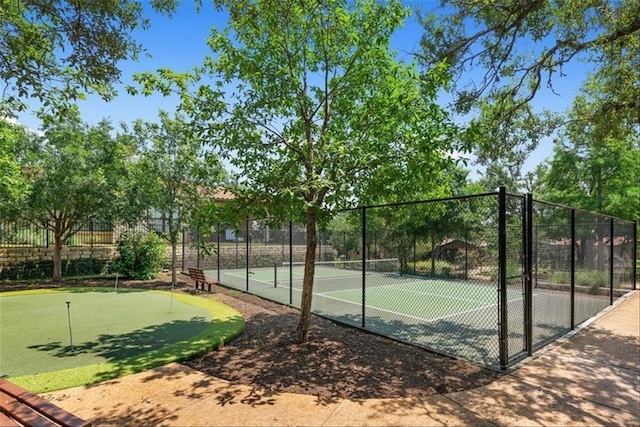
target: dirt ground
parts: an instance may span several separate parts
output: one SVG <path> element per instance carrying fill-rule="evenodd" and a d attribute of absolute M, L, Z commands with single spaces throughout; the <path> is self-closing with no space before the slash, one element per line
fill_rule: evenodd
<path fill-rule="evenodd" d="M 233 382 L 271 391 L 313 395 L 327 401 L 338 398 L 364 399 L 370 398 L 419 397 L 471 389 L 486 385 L 499 378 L 501 374 L 466 361 L 444 356 L 350 327 L 344 326 L 317 316 L 312 316 L 308 343 L 295 344 L 294 333 L 299 317 L 298 310 L 234 290 L 216 286 L 213 294 L 201 293 L 203 297 L 216 299 L 236 309 L 244 316 L 246 323 L 245 331 L 237 338 L 219 349 L 183 363 L 188 366 L 210 375 Z M 13 290 L 41 287 L 70 286 L 112 286 L 112 281 L 68 281 L 57 285 L 50 283 L 28 283 L 0 284 L 0 290 Z M 158 289 L 171 288 L 170 275 L 162 274 L 157 279 L 149 281 L 122 281 L 118 286 Z M 177 291 L 193 293 L 193 283 L 188 276 L 180 275 Z"/>

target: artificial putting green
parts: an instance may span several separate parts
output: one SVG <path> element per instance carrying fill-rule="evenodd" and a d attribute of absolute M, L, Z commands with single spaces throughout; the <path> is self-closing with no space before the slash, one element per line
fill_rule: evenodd
<path fill-rule="evenodd" d="M 158 291 L 122 290 L 103 288 L 71 288 L 67 289 L 9 292 L 0 294 L 0 375 L 34 392 L 39 393 L 98 382 L 141 371 L 175 361 L 184 360 L 218 347 L 241 333 L 245 323 L 240 313 L 217 301 L 183 294 Z"/>

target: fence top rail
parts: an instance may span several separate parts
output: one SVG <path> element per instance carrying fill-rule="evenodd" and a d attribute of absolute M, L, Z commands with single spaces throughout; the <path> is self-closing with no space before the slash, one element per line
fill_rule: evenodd
<path fill-rule="evenodd" d="M 516 198 L 523 199 L 527 196 L 525 195 L 512 192 L 506 191 L 505 194 L 510 197 L 514 197 Z"/>
<path fill-rule="evenodd" d="M 497 196 L 498 192 L 487 192 L 489 193 L 473 194 L 469 195 L 455 196 L 443 198 L 423 200 L 400 202 L 386 204 L 370 205 L 354 207 L 355 208 L 340 209 L 339 212 L 353 211 L 356 210 L 399 206 L 419 204 L 441 202 L 453 201 L 458 200 L 466 200 L 475 198 L 479 198 L 491 196 Z"/>
<path fill-rule="evenodd" d="M 565 209 L 570 211 L 573 210 L 578 212 L 595 216 L 602 218 L 611 219 L 626 223 L 630 225 L 635 222 L 631 220 L 627 220 L 613 216 L 601 213 L 590 211 L 585 209 L 577 208 L 557 203 L 551 202 L 535 199 L 533 199 L 534 204 L 542 204 L 553 207 Z"/>

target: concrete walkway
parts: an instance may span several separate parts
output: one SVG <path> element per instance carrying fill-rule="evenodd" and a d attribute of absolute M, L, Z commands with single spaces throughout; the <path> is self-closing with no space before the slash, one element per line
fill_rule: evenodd
<path fill-rule="evenodd" d="M 313 396 L 269 392 L 227 382 L 175 364 L 95 385 L 48 393 L 43 396 L 61 407 L 97 425 L 246 426 L 400 426 L 467 425 L 473 426 L 516 425 L 607 425 L 640 426 L 640 290 L 620 300 L 588 325 L 542 350 L 533 360 L 491 384 L 477 389 L 419 399 L 386 399 L 321 401 Z"/>

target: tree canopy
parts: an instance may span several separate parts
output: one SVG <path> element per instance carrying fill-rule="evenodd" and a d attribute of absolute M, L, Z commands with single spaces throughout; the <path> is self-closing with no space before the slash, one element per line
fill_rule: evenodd
<path fill-rule="evenodd" d="M 28 186 L 26 193 L 17 206 L 18 219 L 25 219 L 52 232 L 54 237 L 54 280 L 61 280 L 61 263 L 60 252 L 63 245 L 88 222 L 95 219 L 112 220 L 118 213 L 119 200 L 124 192 L 128 176 L 126 163 L 133 152 L 127 138 L 111 136 L 113 129 L 107 121 L 91 126 L 84 124 L 76 110 L 71 110 L 56 124 L 50 124 L 44 128 L 42 136 L 38 136 L 35 154 L 21 163 L 21 182 Z"/>
<path fill-rule="evenodd" d="M 299 341 L 306 341 L 313 283 L 317 225 L 329 219 L 338 208 L 374 200 L 380 194 L 403 196 L 410 193 L 419 182 L 420 189 L 448 163 L 455 129 L 446 113 L 435 101 L 437 92 L 446 82 L 445 70 L 437 65 L 422 77 L 415 66 L 398 61 L 390 47 L 390 37 L 411 12 L 398 1 L 380 2 L 369 0 L 350 2 L 343 0 L 281 2 L 272 0 L 254 1 L 220 1 L 215 3 L 229 12 L 230 18 L 226 30 L 213 29 L 208 43 L 214 53 L 190 74 L 177 74 L 169 69 L 137 76 L 142 92 L 178 90 L 182 96 L 182 109 L 239 172 L 244 190 L 240 196 L 267 207 L 270 214 L 302 220 L 306 223 L 307 248 L 301 320 L 297 333 Z"/>
<path fill-rule="evenodd" d="M 570 120 L 566 130 L 556 141 L 553 157 L 548 163 L 548 169 L 542 178 L 542 190 L 544 198 L 585 209 L 632 220 L 640 217 L 640 127 L 636 122 L 635 112 L 622 108 L 617 110 L 609 107 L 613 101 L 602 87 L 614 83 L 605 76 L 596 75 L 586 84 L 582 94 L 576 98 L 569 116 Z M 589 121 L 581 119 L 589 116 Z"/>
<path fill-rule="evenodd" d="M 640 124 L 640 100 L 637 96 L 640 49 L 640 3 L 636 0 L 562 2 L 549 0 L 525 1 L 511 0 L 498 3 L 469 0 L 443 0 L 440 5 L 444 7 L 442 15 L 423 16 L 422 21 L 426 31 L 422 39 L 420 57 L 426 65 L 446 59 L 454 79 L 454 108 L 461 114 L 471 113 L 478 132 L 472 136 L 485 142 L 477 152 L 480 162 L 498 158 L 519 159 L 535 148 L 542 137 L 551 134 L 564 121 L 532 108 L 532 102 L 543 88 L 553 90 L 560 85 L 568 66 L 583 60 L 596 71 L 620 75 L 619 82 L 601 87 L 611 102 L 601 106 L 606 110 L 613 108 L 632 112 Z M 471 69 L 482 72 L 482 77 L 475 81 L 466 81 L 463 74 Z M 589 120 L 589 117 L 574 117 L 574 120 Z"/>
<path fill-rule="evenodd" d="M 35 148 L 34 139 L 34 135 L 24 127 L 18 124 L 0 117 L 0 175 L 2 178 L 0 181 L 0 217 L 9 217 L 15 214 L 16 207 L 27 193 L 28 187 L 28 183 L 22 178 L 22 164 L 33 150 Z"/>
<path fill-rule="evenodd" d="M 129 0 L 116 1 L 70 0 L 1 0 L 0 5 L 0 79 L 3 83 L 0 99 L 0 114 L 6 115 L 27 108 L 27 100 L 34 99 L 42 103 L 45 107 L 66 108 L 87 93 L 96 93 L 105 99 L 112 99 L 115 94 L 113 84 L 120 81 L 121 73 L 119 63 L 124 60 L 135 59 L 144 52 L 142 46 L 132 37 L 135 30 L 148 28 L 149 21 L 144 15 L 144 8 L 147 3 L 161 13 L 171 13 L 177 5 L 177 0 L 152 0 L 148 2 Z"/>
<path fill-rule="evenodd" d="M 211 153 L 211 147 L 193 133 L 180 115 L 172 118 L 164 111 L 159 112 L 160 123 L 151 123 L 138 120 L 133 125 L 133 138 L 137 141 L 138 155 L 134 165 L 133 187 L 135 195 L 135 204 L 141 208 L 136 215 L 143 216 L 141 210 L 146 210 L 149 214 L 160 215 L 167 228 L 161 229 L 153 228 L 172 245 L 172 285 L 176 285 L 176 248 L 182 233 L 191 225 L 198 211 L 212 198 L 224 176 L 225 172 L 217 156 Z"/>

